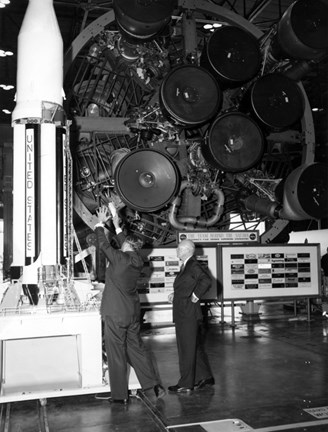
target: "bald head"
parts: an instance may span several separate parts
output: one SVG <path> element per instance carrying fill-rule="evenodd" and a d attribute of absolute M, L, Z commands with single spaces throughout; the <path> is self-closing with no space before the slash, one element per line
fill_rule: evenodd
<path fill-rule="evenodd" d="M 194 254 L 195 249 L 195 245 L 191 240 L 185 239 L 186 240 L 182 240 L 178 245 L 177 250 L 177 257 L 183 261 Z"/>

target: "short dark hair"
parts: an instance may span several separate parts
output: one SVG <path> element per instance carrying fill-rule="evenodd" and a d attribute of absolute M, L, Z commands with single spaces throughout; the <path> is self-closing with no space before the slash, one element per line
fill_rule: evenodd
<path fill-rule="evenodd" d="M 136 251 L 140 250 L 141 249 L 143 245 L 143 241 L 141 238 L 134 234 L 131 234 L 126 237 L 125 241 L 130 244 L 131 247 Z"/>

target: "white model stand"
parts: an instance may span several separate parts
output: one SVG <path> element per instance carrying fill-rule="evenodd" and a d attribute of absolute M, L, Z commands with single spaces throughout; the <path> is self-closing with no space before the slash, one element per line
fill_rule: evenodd
<path fill-rule="evenodd" d="M 98 310 L 84 311 L 68 311 L 48 313 L 38 308 L 32 308 L 20 314 L 8 312 L 0 317 L 0 403 L 25 400 L 38 399 L 104 392 L 110 392 L 110 387 L 104 380 L 102 356 L 101 323 L 100 315 Z M 140 385 L 132 367 L 129 376 L 129 389 L 137 391 Z"/>

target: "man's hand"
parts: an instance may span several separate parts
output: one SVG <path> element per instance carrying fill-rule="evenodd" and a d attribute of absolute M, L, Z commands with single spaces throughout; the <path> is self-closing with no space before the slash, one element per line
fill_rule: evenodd
<path fill-rule="evenodd" d="M 174 293 L 173 292 L 169 294 L 168 297 L 168 301 L 169 303 L 173 303 Z"/>
<path fill-rule="evenodd" d="M 108 209 L 106 206 L 102 206 L 96 211 L 96 215 L 99 223 L 106 223 L 110 218 L 110 214 L 108 213 Z"/>
<path fill-rule="evenodd" d="M 193 303 L 197 303 L 199 300 L 199 298 L 193 293 L 192 292 L 191 300 Z"/>

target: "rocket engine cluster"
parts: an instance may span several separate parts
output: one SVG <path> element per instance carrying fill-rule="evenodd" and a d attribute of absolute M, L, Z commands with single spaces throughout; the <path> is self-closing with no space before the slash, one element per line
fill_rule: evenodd
<path fill-rule="evenodd" d="M 321 1 L 298 0 L 291 4 L 278 23 L 266 34 L 239 16 L 232 14 L 222 7 L 195 2 L 189 6 L 182 2 L 165 1 L 147 2 L 114 0 L 114 13 L 100 31 L 91 25 L 83 35 L 84 45 L 76 56 L 69 52 L 65 80 L 67 92 L 67 112 L 76 119 L 76 139 L 72 147 L 75 177 L 76 212 L 85 225 L 89 225 L 90 216 L 103 201 L 104 191 L 108 192 L 129 229 L 143 236 L 147 244 L 162 245 L 175 241 L 175 230 L 208 230 L 245 229 L 246 223 L 264 221 L 267 229 L 262 241 L 271 242 L 289 222 L 324 218 L 327 214 L 327 167 L 315 160 L 315 142 L 311 110 L 302 82 L 313 65 L 327 55 L 327 4 Z M 213 32 L 203 31 L 203 23 L 213 21 Z M 233 223 L 237 214 L 240 225 Z"/>

